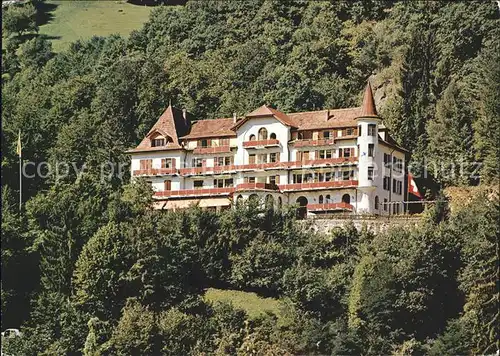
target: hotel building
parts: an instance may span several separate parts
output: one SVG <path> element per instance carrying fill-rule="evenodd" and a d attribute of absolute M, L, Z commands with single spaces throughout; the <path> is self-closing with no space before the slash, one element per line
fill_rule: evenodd
<path fill-rule="evenodd" d="M 205 208 L 220 209 L 228 208 L 239 201 L 247 199 L 260 199 L 263 203 L 277 207 L 286 204 L 297 204 L 300 216 L 340 212 L 377 214 L 382 215 L 403 213 L 403 202 L 406 194 L 407 178 L 405 171 L 406 150 L 396 145 L 377 113 L 370 84 L 365 89 L 362 107 L 293 113 L 284 113 L 264 105 L 242 117 L 224 118 L 208 120 L 194 120 L 188 112 L 169 106 L 137 147 L 128 151 L 131 156 L 131 173 L 133 178 L 143 177 L 153 186 L 156 209 L 180 209 L 195 205 Z"/>

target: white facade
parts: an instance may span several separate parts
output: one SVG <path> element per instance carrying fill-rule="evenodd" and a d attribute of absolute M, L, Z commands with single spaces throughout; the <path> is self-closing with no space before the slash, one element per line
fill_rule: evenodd
<path fill-rule="evenodd" d="M 247 116 L 239 125 L 234 125 L 234 137 L 211 137 L 209 141 L 202 138 L 180 138 L 181 149 L 130 150 L 132 177 L 143 177 L 152 184 L 157 201 L 166 204 L 157 204 L 162 208 L 179 208 L 198 204 L 205 207 L 222 207 L 231 205 L 239 199 L 254 197 L 272 202 L 275 207 L 286 204 L 296 204 L 305 206 L 308 215 L 342 212 L 377 214 L 403 213 L 403 205 L 406 189 L 405 170 L 392 165 L 384 166 L 384 160 L 392 162 L 395 158 L 404 164 L 405 154 L 403 150 L 383 140 L 378 131 L 380 118 L 357 118 L 351 129 L 354 134 L 343 136 L 345 127 L 310 129 L 312 139 L 299 139 L 291 133 L 301 131 L 300 127 L 291 126 L 272 115 L 254 117 Z M 262 134 L 264 128 L 267 134 L 265 139 Z M 327 130 L 331 136 L 326 139 Z"/>

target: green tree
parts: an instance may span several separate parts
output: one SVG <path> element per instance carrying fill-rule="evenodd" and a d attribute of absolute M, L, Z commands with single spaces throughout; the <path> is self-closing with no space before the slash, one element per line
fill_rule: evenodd
<path fill-rule="evenodd" d="M 36 23 L 36 8 L 30 3 L 19 6 L 10 6 L 2 11 L 2 29 L 3 35 L 8 37 L 14 34 L 21 36 L 24 32 L 31 31 L 38 32 L 38 27 Z"/>

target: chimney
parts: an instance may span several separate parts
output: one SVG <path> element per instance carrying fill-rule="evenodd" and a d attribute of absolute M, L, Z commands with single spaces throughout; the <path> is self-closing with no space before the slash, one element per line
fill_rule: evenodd
<path fill-rule="evenodd" d="M 330 117 L 330 111 L 329 108 L 326 112 L 326 120 L 324 121 L 328 121 Z"/>
<path fill-rule="evenodd" d="M 237 114 L 235 113 L 233 113 L 233 123 L 236 123 L 237 121 Z"/>

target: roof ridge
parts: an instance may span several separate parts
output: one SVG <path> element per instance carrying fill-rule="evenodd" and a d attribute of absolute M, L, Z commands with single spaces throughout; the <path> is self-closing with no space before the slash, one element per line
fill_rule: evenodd
<path fill-rule="evenodd" d="M 317 113 L 325 111 L 340 111 L 357 109 L 361 109 L 361 106 L 357 106 L 357 107 L 344 108 L 330 109 L 327 108 L 327 109 L 316 110 L 299 112 L 292 112 L 286 114 L 288 115 L 300 114 L 311 113 Z"/>

